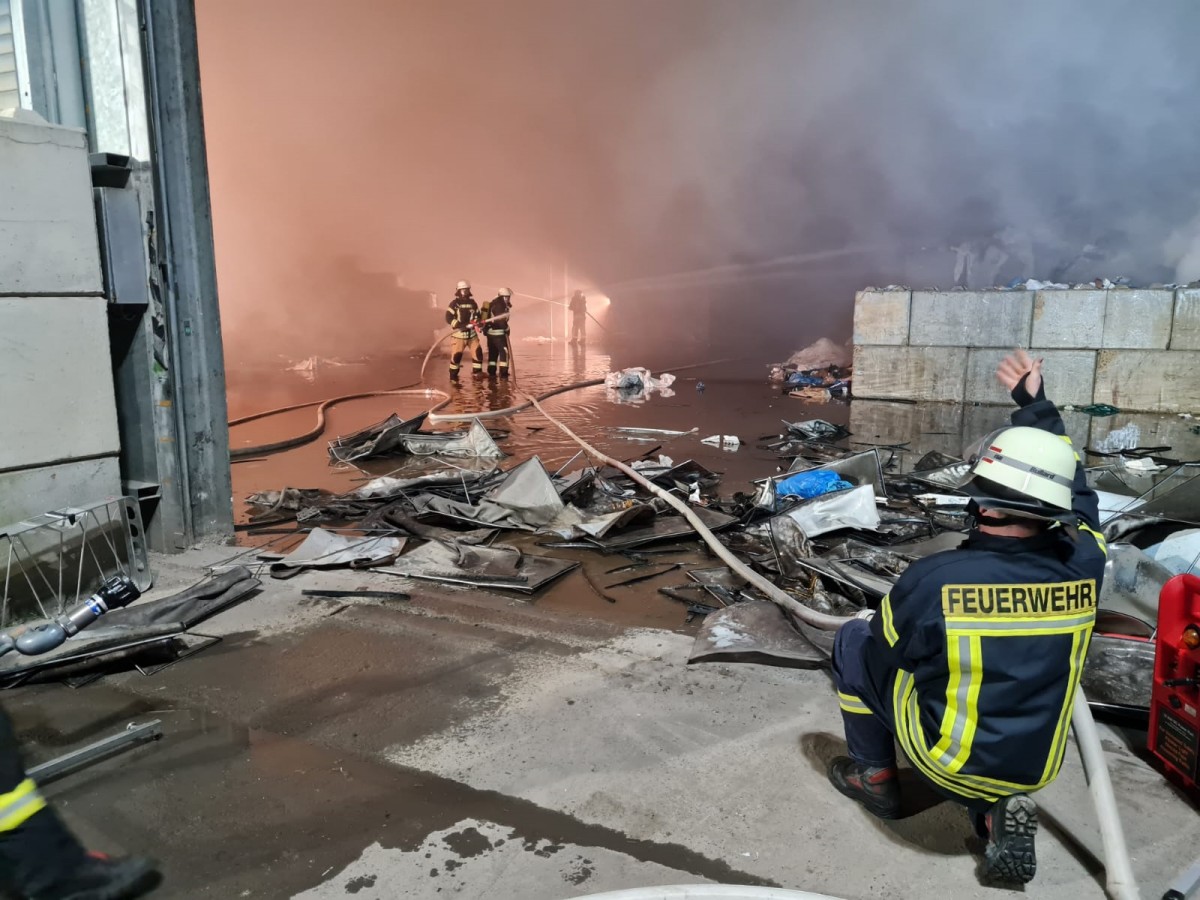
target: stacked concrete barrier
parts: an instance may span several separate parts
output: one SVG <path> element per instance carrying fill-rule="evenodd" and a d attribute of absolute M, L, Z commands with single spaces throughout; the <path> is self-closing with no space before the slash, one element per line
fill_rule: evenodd
<path fill-rule="evenodd" d="M 856 295 L 854 323 L 854 393 L 857 398 L 999 405 L 1011 402 L 993 374 L 1000 358 L 1016 346 L 1045 358 L 1048 371 L 1052 373 L 1056 401 L 1063 405 L 1109 404 L 1133 413 L 1200 413 L 1200 289 L 1142 290 L 1122 289 L 945 291 L 867 290 Z"/>

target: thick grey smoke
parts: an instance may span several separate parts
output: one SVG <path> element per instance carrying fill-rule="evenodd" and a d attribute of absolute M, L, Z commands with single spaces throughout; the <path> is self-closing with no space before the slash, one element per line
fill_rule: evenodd
<path fill-rule="evenodd" d="M 1080 280 L 1121 274 L 1143 284 L 1197 275 L 1200 69 L 1192 44 L 1200 31 L 1200 5 L 1191 0 L 1030 2 L 759 0 L 355 0 L 338 5 L 316 0 L 197 0 L 223 311 L 233 344 L 268 327 L 280 335 L 303 322 L 351 328 L 333 301 L 346 260 L 445 296 L 459 277 L 540 295 L 561 294 L 563 263 L 582 287 L 600 286 L 627 310 L 737 304 L 749 329 L 768 327 L 785 348 L 826 333 L 847 337 L 853 289 L 869 282 L 936 285 L 1020 279 Z"/>

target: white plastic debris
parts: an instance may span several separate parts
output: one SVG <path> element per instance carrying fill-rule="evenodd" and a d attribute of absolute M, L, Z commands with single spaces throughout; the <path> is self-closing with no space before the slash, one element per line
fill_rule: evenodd
<path fill-rule="evenodd" d="M 677 378 L 673 374 L 665 373 L 656 378 L 646 368 L 634 367 L 608 374 L 605 378 L 605 384 L 608 391 L 608 398 L 616 402 L 643 402 L 653 393 L 657 391 L 663 397 L 675 396 L 671 388 Z"/>
<path fill-rule="evenodd" d="M 1142 458 L 1132 459 L 1123 457 L 1121 461 L 1124 468 L 1141 473 L 1151 473 L 1161 471 L 1167 467 L 1163 465 L 1155 463 L 1152 459 L 1146 458 Z"/>
<path fill-rule="evenodd" d="M 736 452 L 740 446 L 740 440 L 737 436 L 731 435 L 713 435 L 701 440 L 703 444 L 714 447 L 719 447 L 724 450 Z"/>

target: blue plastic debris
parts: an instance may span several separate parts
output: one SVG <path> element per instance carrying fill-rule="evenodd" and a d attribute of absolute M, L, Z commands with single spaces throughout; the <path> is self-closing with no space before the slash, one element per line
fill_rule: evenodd
<path fill-rule="evenodd" d="M 838 473 L 827 470 L 810 470 L 792 475 L 776 484 L 776 496 L 796 496 L 807 499 L 837 491 L 850 489 L 854 486 L 840 477 Z"/>
<path fill-rule="evenodd" d="M 788 376 L 786 383 L 788 387 L 805 386 L 822 386 L 825 382 L 824 378 L 802 372 L 795 372 Z"/>

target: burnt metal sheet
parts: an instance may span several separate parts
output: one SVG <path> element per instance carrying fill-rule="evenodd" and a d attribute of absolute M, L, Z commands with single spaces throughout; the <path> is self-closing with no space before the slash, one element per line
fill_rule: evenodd
<path fill-rule="evenodd" d="M 579 566 L 577 562 L 522 553 L 518 548 L 503 544 L 492 547 L 468 547 L 436 542 L 431 542 L 402 556 L 392 565 L 375 571 L 422 580 L 508 590 L 531 594 Z"/>
<path fill-rule="evenodd" d="M 829 667 L 829 656 L 816 646 L 797 629 L 779 606 L 771 602 L 749 600 L 707 615 L 699 631 L 689 658 L 689 663 L 711 662 L 752 663 L 782 667 L 812 669 Z"/>
<path fill-rule="evenodd" d="M 1081 685 L 1091 703 L 1149 710 L 1155 657 L 1155 645 L 1152 640 L 1093 633 L 1081 679 Z"/>
<path fill-rule="evenodd" d="M 1163 586 L 1171 577 L 1171 572 L 1132 544 L 1114 543 L 1108 545 L 1108 554 L 1099 600 L 1100 608 L 1136 617 L 1152 626 L 1157 624 L 1159 595 Z"/>
<path fill-rule="evenodd" d="M 328 452 L 331 460 L 338 462 L 347 462 L 377 456 L 403 452 L 404 446 L 401 436 L 413 434 L 418 431 L 424 423 L 428 414 L 423 413 L 411 419 L 402 420 L 395 414 L 390 415 L 387 419 L 347 436 L 337 438 L 328 444 Z"/>
<path fill-rule="evenodd" d="M 393 559 L 401 553 L 408 538 L 402 537 L 375 537 L 337 534 L 321 528 L 314 528 L 300 545 L 287 555 L 271 564 L 270 570 L 273 577 L 285 577 L 305 568 L 363 568 L 380 565 Z"/>
<path fill-rule="evenodd" d="M 624 550 L 660 541 L 674 539 L 692 534 L 696 531 L 684 517 L 660 515 L 651 525 L 613 533 L 601 540 L 596 541 L 596 545 L 608 550 Z M 707 528 L 714 531 L 727 527 L 739 521 L 734 517 L 703 507 L 694 507 L 693 510 Z"/>

